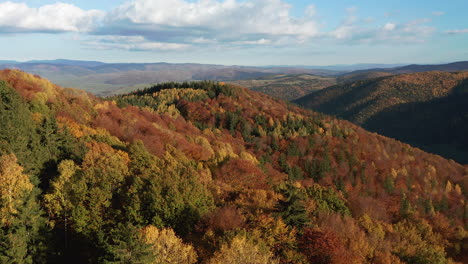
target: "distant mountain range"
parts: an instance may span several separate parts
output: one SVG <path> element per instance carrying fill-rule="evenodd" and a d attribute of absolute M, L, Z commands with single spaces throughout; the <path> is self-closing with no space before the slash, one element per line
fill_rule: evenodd
<path fill-rule="evenodd" d="M 363 72 L 385 72 L 395 74 L 400 74 L 420 72 L 433 71 L 438 71 L 451 72 L 468 70 L 468 61 L 462 61 L 456 62 L 446 64 L 430 65 L 419 65 L 415 64 L 398 67 L 390 68 L 378 68 L 366 69 L 354 72 L 354 73 Z"/>
<path fill-rule="evenodd" d="M 299 75 L 299 80 L 294 80 L 290 77 L 287 78 L 293 83 L 300 83 L 302 74 L 336 78 L 336 81 L 326 82 L 315 82 L 312 86 L 310 81 L 305 82 L 305 88 L 299 85 L 292 85 L 296 91 L 288 91 L 288 87 L 283 82 L 282 87 L 275 87 L 263 86 L 260 91 L 288 100 L 294 99 L 307 93 L 323 88 L 325 84 L 332 85 L 336 82 L 340 83 L 395 74 L 433 70 L 446 71 L 459 71 L 468 69 L 468 62 L 461 62 L 439 65 L 414 65 L 402 66 L 398 64 L 365 64 L 322 66 L 267 66 L 263 67 L 243 66 L 230 66 L 207 64 L 183 63 L 179 64 L 167 63 L 107 63 L 96 61 L 83 61 L 60 59 L 56 60 L 34 60 L 25 62 L 11 61 L 0 61 L 0 68 L 20 69 L 26 72 L 43 76 L 62 86 L 80 88 L 99 95 L 108 95 L 120 93 L 146 87 L 156 83 L 171 81 L 211 80 L 222 81 L 255 80 L 270 79 L 277 75 Z"/>
<path fill-rule="evenodd" d="M 53 81 L 62 86 L 80 88 L 94 93 L 98 95 L 114 94 L 118 90 L 131 86 L 149 86 L 155 83 L 174 81 L 207 80 L 225 81 L 249 79 L 257 78 L 269 75 L 282 74 L 297 74 L 334 75 L 340 73 L 335 71 L 297 68 L 295 67 L 276 67 L 272 68 L 241 66 L 231 66 L 187 63 L 180 64 L 164 63 L 106 63 L 94 61 L 81 61 L 67 60 L 59 59 L 61 60 L 30 61 L 26 62 L 4 61 L 0 62 L 0 68 L 6 68 L 19 69 L 29 73 L 40 75 Z"/>
<path fill-rule="evenodd" d="M 468 163 L 468 141 L 466 137 L 468 133 L 468 72 L 449 73 L 445 72 L 424 72 L 389 76 L 346 83 L 329 87 L 296 100 L 296 104 L 321 112 L 349 120 L 369 130 L 410 143 L 427 151 L 437 153 L 464 163 Z M 412 69 L 428 68 L 421 66 L 411 66 Z M 446 66 L 447 69 L 452 66 Z"/>
<path fill-rule="evenodd" d="M 257 78 L 246 80 L 241 80 L 232 82 L 240 85 L 284 100 L 291 101 L 325 88 L 336 84 L 351 83 L 356 81 L 389 76 L 405 73 L 417 72 L 427 70 L 435 70 L 451 72 L 452 71 L 462 71 L 468 69 L 468 62 L 458 62 L 441 65 L 410 65 L 402 67 L 384 68 L 374 68 L 365 70 L 361 70 L 338 74 L 334 76 L 320 76 L 304 74 L 290 75 L 276 75 L 264 76 Z M 353 66 L 369 67 L 378 65 L 374 64 L 358 64 L 356 65 L 348 65 L 350 70 Z M 386 66 L 390 67 L 391 65 L 380 64 L 380 66 Z M 336 66 L 330 66 L 326 69 L 330 69 Z M 315 66 L 303 66 L 306 68 Z"/>
<path fill-rule="evenodd" d="M 313 66 L 307 65 L 298 65 L 290 66 L 292 65 L 272 66 L 267 66 L 270 67 L 293 67 L 309 69 L 318 69 L 325 70 L 338 71 L 345 72 L 363 70 L 381 68 L 392 68 L 399 67 L 407 65 L 408 64 L 378 64 L 360 63 L 360 64 L 338 65 Z"/>

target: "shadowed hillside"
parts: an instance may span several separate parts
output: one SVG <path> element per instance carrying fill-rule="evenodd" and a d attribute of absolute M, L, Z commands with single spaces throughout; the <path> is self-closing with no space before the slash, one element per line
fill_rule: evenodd
<path fill-rule="evenodd" d="M 298 104 L 321 112 L 347 119 L 368 129 L 403 141 L 425 149 L 465 163 L 468 151 L 464 136 L 468 131 L 464 121 L 468 105 L 464 104 L 466 97 L 465 90 L 468 76 L 468 72 L 453 73 L 433 72 L 408 74 L 365 80 L 331 87 L 297 100 Z"/>

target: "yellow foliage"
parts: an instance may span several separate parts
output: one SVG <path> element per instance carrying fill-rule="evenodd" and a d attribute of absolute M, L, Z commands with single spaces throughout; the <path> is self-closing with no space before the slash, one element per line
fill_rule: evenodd
<path fill-rule="evenodd" d="M 240 158 L 244 160 L 250 161 L 255 164 L 259 164 L 259 162 L 256 158 L 256 157 L 249 153 L 250 152 L 242 151 L 240 154 Z"/>
<path fill-rule="evenodd" d="M 152 264 L 192 264 L 197 262 L 197 255 L 194 249 L 191 245 L 185 244 L 183 242 L 180 238 L 178 238 L 172 229 L 168 228 L 160 230 L 153 226 L 146 226 L 142 231 L 143 241 L 151 246 L 156 259 Z"/>
<path fill-rule="evenodd" d="M 432 165 L 428 165 L 428 170 L 431 175 L 436 175 L 437 173 L 437 169 Z"/>
<path fill-rule="evenodd" d="M 268 251 L 263 251 L 255 244 L 244 236 L 238 235 L 232 239 L 232 241 L 228 244 L 224 244 L 219 251 L 215 253 L 214 257 L 207 263 L 211 264 L 275 264 L 279 262 L 273 258 L 273 254 Z"/>
<path fill-rule="evenodd" d="M 114 101 L 104 101 L 101 103 L 99 103 L 94 106 L 94 109 L 97 110 L 108 110 L 111 106 L 112 105 L 116 106 L 116 102 Z"/>
<path fill-rule="evenodd" d="M 22 173 L 23 169 L 17 162 L 17 158 L 13 153 L 8 155 L 4 155 L 0 157 L 0 224 L 4 225 L 8 223 L 8 218 L 13 214 L 17 213 L 17 208 L 22 202 L 22 198 L 25 193 L 29 192 L 33 189 L 33 185 L 30 181 L 29 176 Z"/>
<path fill-rule="evenodd" d="M 453 184 L 449 181 L 448 180 L 445 188 L 445 192 L 448 193 L 452 192 L 453 188 L 452 185 Z"/>
<path fill-rule="evenodd" d="M 83 170 L 90 180 L 98 182 L 105 182 L 113 189 L 124 180 L 124 178 L 129 172 L 128 166 L 130 159 L 127 153 L 123 151 L 114 149 L 106 144 L 92 141 L 86 144 L 89 149 L 84 158 L 82 166 Z M 100 172 L 97 175 L 94 171 L 94 169 Z"/>
<path fill-rule="evenodd" d="M 408 171 L 405 166 L 400 170 L 401 175 L 405 177 L 408 176 Z"/>
<path fill-rule="evenodd" d="M 366 214 L 362 215 L 358 220 L 359 225 L 365 229 L 367 233 L 379 239 L 379 240 L 383 240 L 385 236 L 385 232 L 383 227 L 379 223 L 375 222 Z"/>
<path fill-rule="evenodd" d="M 65 212 L 63 211 L 71 209 L 72 203 L 66 198 L 66 194 L 65 189 L 70 181 L 72 177 L 79 168 L 73 161 L 69 160 L 65 160 L 60 163 L 58 167 L 59 175 L 51 184 L 52 192 L 45 195 L 44 200 L 46 206 L 50 214 L 55 216 L 60 217 L 64 216 Z M 55 223 L 51 222 L 52 226 Z"/>
<path fill-rule="evenodd" d="M 43 121 L 44 117 L 41 113 L 39 113 L 35 112 L 37 113 L 32 113 L 32 118 L 34 121 L 35 122 L 38 124 Z"/>
<path fill-rule="evenodd" d="M 281 195 L 271 190 L 257 189 L 247 189 L 239 195 L 239 197 L 235 202 L 242 207 L 250 208 L 254 210 L 265 210 L 263 211 L 273 210 L 281 196 Z"/>
<path fill-rule="evenodd" d="M 97 134 L 96 130 L 92 128 L 78 123 L 70 119 L 62 117 L 57 117 L 57 122 L 60 127 L 66 127 L 71 133 L 74 137 L 78 138 L 82 137 L 86 135 L 92 135 Z"/>
<path fill-rule="evenodd" d="M 448 242 L 442 238 L 440 234 L 434 233 L 430 224 L 425 220 L 419 220 L 416 224 L 405 220 L 404 221 L 397 223 L 394 227 L 395 234 L 397 239 L 393 249 L 401 255 L 412 256 L 419 255 L 433 261 L 430 263 L 435 263 L 446 255 L 444 248 Z"/>
<path fill-rule="evenodd" d="M 46 93 L 44 92 L 39 92 L 35 94 L 33 100 L 34 101 L 38 102 L 40 104 L 46 104 L 46 103 L 48 99 L 48 97 Z"/>
<path fill-rule="evenodd" d="M 214 151 L 209 141 L 204 137 L 200 136 L 196 136 L 194 140 L 195 143 L 203 147 L 205 152 L 209 153 L 209 157 L 211 157 L 207 159 L 209 159 L 214 155 Z"/>
<path fill-rule="evenodd" d="M 274 218 L 270 216 L 264 215 L 260 215 L 255 222 L 255 229 L 251 232 L 255 235 L 258 235 L 266 244 L 268 247 L 276 249 L 281 249 L 281 248 L 285 250 L 292 249 L 296 243 L 296 237 L 297 233 L 295 229 L 291 229 L 285 224 L 281 218 Z"/>
<path fill-rule="evenodd" d="M 268 121 L 268 123 L 270 127 L 274 127 L 275 123 L 273 119 L 270 117 Z"/>
<path fill-rule="evenodd" d="M 214 159 L 215 163 L 221 162 L 227 158 L 238 158 L 238 156 L 234 151 L 231 144 L 223 142 L 217 141 L 214 143 L 215 155 Z"/>

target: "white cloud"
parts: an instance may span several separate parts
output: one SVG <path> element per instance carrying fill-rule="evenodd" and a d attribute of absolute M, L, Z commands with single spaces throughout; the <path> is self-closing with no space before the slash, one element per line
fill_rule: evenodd
<path fill-rule="evenodd" d="M 468 27 L 467 29 L 463 29 L 447 30 L 446 33 L 449 34 L 453 35 L 462 34 L 468 34 Z"/>
<path fill-rule="evenodd" d="M 424 42 L 435 30 L 435 28 L 426 25 L 431 19 L 421 19 L 399 24 L 393 23 L 387 23 L 381 27 L 370 25 L 364 19 L 363 21 L 359 20 L 356 14 L 357 10 L 348 8 L 347 11 L 348 15 L 338 27 L 325 35 L 348 44 L 365 43 L 382 43 L 386 44 L 391 43 L 417 43 Z"/>
<path fill-rule="evenodd" d="M 109 27 L 102 29 L 102 33 L 137 34 L 143 33 L 150 38 L 161 41 L 176 40 L 181 42 L 196 38 L 212 39 L 216 38 L 219 42 L 252 41 L 264 38 L 271 40 L 278 37 L 287 36 L 294 37 L 299 41 L 317 36 L 319 32 L 319 25 L 312 17 L 315 13 L 314 7 L 310 6 L 306 9 L 305 16 L 301 18 L 292 17 L 289 12 L 292 6 L 280 0 L 249 0 L 245 1 L 229 0 L 224 1 L 210 0 L 200 0 L 196 2 L 190 2 L 183 0 L 134 0 L 118 7 L 110 13 L 105 21 Z"/>
<path fill-rule="evenodd" d="M 404 23 L 394 23 L 378 24 L 373 18 L 360 18 L 356 7 L 346 8 L 347 15 L 335 29 L 327 32 L 321 31 L 322 23 L 314 5 L 307 6 L 301 17 L 296 17 L 291 14 L 292 6 L 283 0 L 130 0 L 110 11 L 84 10 L 71 4 L 59 3 L 33 8 L 24 3 L 4 2 L 0 4 L 0 33 L 9 32 L 15 33 L 44 32 L 48 33 L 73 32 L 86 38 L 83 44 L 90 48 L 103 49 L 148 50 L 180 50 L 195 47 L 209 47 L 270 46 L 288 46 L 328 40 L 344 44 L 367 43 L 406 43 L 423 42 L 434 32 L 434 28 L 425 25 L 431 20 L 420 20 Z M 466 29 L 446 31 L 450 34 L 466 33 Z M 434 16 L 441 12 L 433 12 Z"/>
<path fill-rule="evenodd" d="M 156 50 L 169 51 L 183 50 L 191 47 L 190 45 L 177 43 L 168 43 L 148 41 L 145 37 L 141 36 L 124 36 L 109 35 L 105 36 L 94 36 L 87 40 L 82 43 L 91 48 L 101 50 L 108 50 L 115 49 L 137 51 L 152 51 Z"/>
<path fill-rule="evenodd" d="M 358 20 L 356 15 L 357 9 L 356 7 L 351 7 L 346 9 L 347 15 L 345 19 L 343 21 L 340 26 L 339 26 L 334 30 L 329 33 L 329 35 L 337 39 L 347 39 L 351 37 L 355 32 L 359 31 L 359 29 L 356 25 L 357 20 Z"/>
<path fill-rule="evenodd" d="M 91 30 L 95 25 L 97 19 L 104 16 L 104 12 L 96 10 L 85 11 L 73 5 L 64 3 L 58 3 L 44 6 L 37 8 L 32 8 L 24 3 L 14 3 L 9 1 L 0 3 L 0 32 L 83 32 Z"/>
<path fill-rule="evenodd" d="M 432 12 L 432 15 L 437 16 L 441 16 L 445 14 L 445 12 L 440 11 L 439 11 Z"/>
<path fill-rule="evenodd" d="M 251 41 L 241 41 L 233 42 L 233 44 L 246 45 L 265 45 L 273 43 L 270 40 L 262 38 L 262 39 Z"/>
<path fill-rule="evenodd" d="M 383 29 L 389 31 L 391 31 L 395 29 L 396 28 L 396 24 L 392 23 L 388 23 L 384 25 Z"/>

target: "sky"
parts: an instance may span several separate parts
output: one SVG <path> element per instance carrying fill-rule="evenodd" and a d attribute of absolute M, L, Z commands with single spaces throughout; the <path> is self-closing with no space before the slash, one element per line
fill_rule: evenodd
<path fill-rule="evenodd" d="M 388 64 L 403 63 L 434 64 L 468 60 L 468 0 L 385 0 L 329 0 L 325 1 L 287 0 L 106 0 L 66 0 L 62 2 L 45 0 L 23 0 L 19 1 L 0 1 L 0 60 L 67 59 L 112 62 L 160 62 L 183 63 L 187 62 L 232 65 L 328 65 L 370 63 L 383 63 Z"/>

